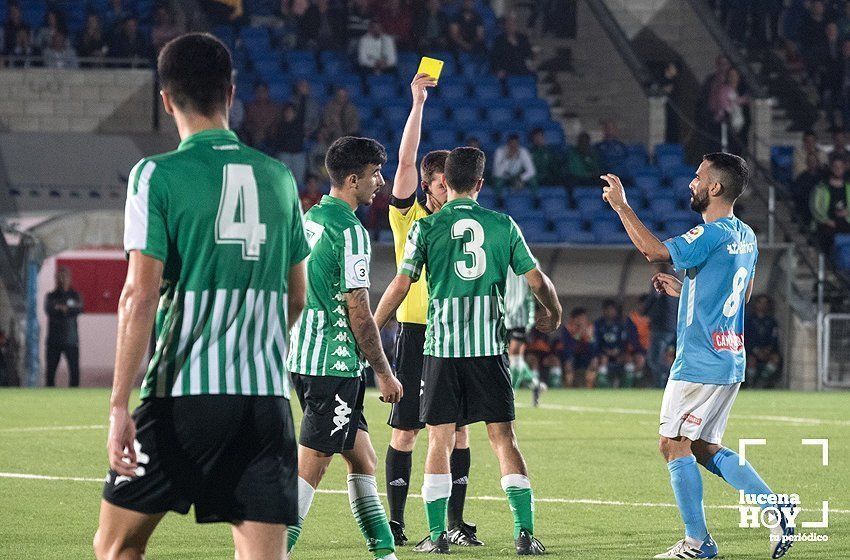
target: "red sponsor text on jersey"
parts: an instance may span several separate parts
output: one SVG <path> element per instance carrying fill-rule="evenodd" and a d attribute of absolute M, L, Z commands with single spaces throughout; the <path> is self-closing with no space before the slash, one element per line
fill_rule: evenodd
<path fill-rule="evenodd" d="M 730 331 L 725 331 L 721 332 L 715 332 L 712 334 L 712 338 L 714 349 L 718 351 L 724 351 L 739 352 L 743 350 L 744 346 L 744 337 L 743 333 L 737 333 Z"/>
<path fill-rule="evenodd" d="M 691 423 L 696 425 L 700 425 L 702 423 L 702 419 L 691 414 L 684 414 L 682 417 L 683 422 L 687 423 Z"/>

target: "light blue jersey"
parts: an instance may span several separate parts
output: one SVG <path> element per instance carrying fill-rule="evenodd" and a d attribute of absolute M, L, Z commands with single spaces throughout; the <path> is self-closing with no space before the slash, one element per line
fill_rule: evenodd
<path fill-rule="evenodd" d="M 754 275 L 758 253 L 756 237 L 751 228 L 734 216 L 698 226 L 683 235 L 665 241 L 675 268 L 686 273 L 679 303 L 676 354 L 669 379 L 708 384 L 729 384 L 743 382 L 746 362 L 744 346 L 744 312 L 748 287 Z"/>

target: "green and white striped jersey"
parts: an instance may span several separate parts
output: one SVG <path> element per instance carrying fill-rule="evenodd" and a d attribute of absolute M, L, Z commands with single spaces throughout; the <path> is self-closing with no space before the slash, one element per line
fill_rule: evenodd
<path fill-rule="evenodd" d="M 141 399 L 211 394 L 289 396 L 288 378 L 283 366 L 286 357 L 287 287 L 290 266 L 305 259 L 309 250 L 303 231 L 301 206 L 292 173 L 285 165 L 241 143 L 233 132 L 223 130 L 205 130 L 183 140 L 175 151 L 142 159 L 130 173 L 125 213 L 124 247 L 127 252 L 135 250 L 164 262 L 162 293 L 156 318 L 156 347 L 141 388 Z"/>
<path fill-rule="evenodd" d="M 534 324 L 535 318 L 535 298 L 524 275 L 520 276 L 509 270 L 507 276 L 504 303 L 505 301 L 505 314 L 504 318 L 505 328 L 509 330 L 516 329 L 524 329 L 528 332 Z"/>
<path fill-rule="evenodd" d="M 482 208 L 473 199 L 461 198 L 446 203 L 439 212 L 415 222 L 409 233 L 399 272 L 417 281 L 425 265 L 429 300 L 424 354 L 437 357 L 454 358 L 500 355 L 505 352 L 504 300 L 506 277 L 509 268 L 521 276 L 536 267 L 536 262 L 515 222 L 507 215 Z"/>
<path fill-rule="evenodd" d="M 356 377 L 360 375 L 365 364 L 361 360 L 355 338 L 350 326 L 344 294 L 355 289 L 369 287 L 370 247 L 369 235 L 349 205 L 343 200 L 326 195 L 305 214 L 305 230 L 310 249 L 307 265 L 307 297 L 305 309 L 291 333 L 291 350 L 287 363 L 288 370 L 302 375 L 321 376 Z"/>

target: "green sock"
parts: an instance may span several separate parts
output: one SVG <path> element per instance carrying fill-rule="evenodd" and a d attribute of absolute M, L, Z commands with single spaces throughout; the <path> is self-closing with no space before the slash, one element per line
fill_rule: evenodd
<path fill-rule="evenodd" d="M 300 477 L 298 479 L 298 523 L 287 526 L 287 552 L 292 550 L 300 537 L 303 523 L 310 509 L 313 499 L 316 490 L 305 480 Z"/>
<path fill-rule="evenodd" d="M 502 479 L 502 486 L 507 496 L 508 500 L 514 519 L 514 538 L 516 539 L 519 535 L 520 531 L 524 529 L 533 535 L 534 531 L 534 516 L 533 495 L 529 480 L 526 476 L 518 474 L 505 475 Z"/>
<path fill-rule="evenodd" d="M 433 474 L 425 473 L 422 491 L 423 499 L 425 503 L 426 515 L 431 540 L 436 541 L 442 533 L 446 531 L 448 502 L 452 489 L 452 477 L 451 473 L 439 474 Z"/>
<path fill-rule="evenodd" d="M 352 512 L 366 541 L 369 550 L 377 559 L 393 553 L 395 549 L 394 539 L 382 504 L 378 494 L 376 476 L 360 474 L 350 474 L 347 476 L 350 502 Z"/>

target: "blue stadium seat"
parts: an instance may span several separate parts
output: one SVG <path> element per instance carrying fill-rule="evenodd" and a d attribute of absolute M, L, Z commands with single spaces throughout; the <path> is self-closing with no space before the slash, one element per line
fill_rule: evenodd
<path fill-rule="evenodd" d="M 491 101 L 503 98 L 501 86 L 497 84 L 481 84 L 473 86 L 472 90 L 476 98 L 481 101 Z"/>
<path fill-rule="evenodd" d="M 514 111 L 506 107 L 495 107 L 487 109 L 486 114 L 486 118 L 488 122 L 496 126 L 500 126 L 515 121 Z"/>
<path fill-rule="evenodd" d="M 671 152 L 671 153 L 656 154 L 656 164 L 665 175 L 669 175 L 673 170 L 681 167 L 685 163 L 681 154 Z"/>
<path fill-rule="evenodd" d="M 333 83 L 335 88 L 343 87 L 347 90 L 350 98 L 353 99 L 359 98 L 362 94 L 362 88 L 359 76 L 353 75 L 344 75 L 342 76 L 335 77 Z"/>
<path fill-rule="evenodd" d="M 793 181 L 794 163 L 794 146 L 773 146 L 771 149 L 771 169 L 774 179 L 784 184 L 788 185 Z"/>
<path fill-rule="evenodd" d="M 285 80 L 279 79 L 278 80 L 269 82 L 269 94 L 272 99 L 277 102 L 287 102 L 292 96 L 292 87 L 291 83 Z"/>
<path fill-rule="evenodd" d="M 547 205 L 542 208 L 545 216 L 549 221 L 556 225 L 561 222 L 566 221 L 579 221 L 582 219 L 582 215 L 580 211 L 551 205 Z"/>
<path fill-rule="evenodd" d="M 507 213 L 519 223 L 527 223 L 532 222 L 540 225 L 544 227 L 544 230 L 547 223 L 547 218 L 542 210 L 531 208 L 521 209 L 511 208 L 509 198 L 505 200 L 508 204 Z"/>
<path fill-rule="evenodd" d="M 566 144 L 566 138 L 562 128 L 556 123 L 549 121 L 548 125 L 543 123 L 542 127 L 544 130 L 544 136 L 547 144 L 559 146 Z"/>
<path fill-rule="evenodd" d="M 505 193 L 504 198 L 504 205 L 507 213 L 513 216 L 529 212 L 534 210 L 534 200 L 528 191 L 513 191 Z"/>
<path fill-rule="evenodd" d="M 566 199 L 566 191 L 562 185 L 540 185 L 536 190 L 537 197 L 541 200 L 545 199 L 560 198 Z"/>
<path fill-rule="evenodd" d="M 498 205 L 498 201 L 497 198 L 492 190 L 482 190 L 478 196 L 477 201 L 482 207 L 490 209 L 496 209 Z"/>
<path fill-rule="evenodd" d="M 688 174 L 678 174 L 670 177 L 669 181 L 672 189 L 676 192 L 688 190 L 689 191 L 690 184 L 694 178 L 694 173 Z"/>
<path fill-rule="evenodd" d="M 428 110 L 424 111 L 422 116 L 423 124 L 423 129 L 428 130 L 442 126 L 449 120 L 443 107 L 439 105 L 431 105 L 431 101 L 430 98 L 428 102 L 429 106 Z"/>
<path fill-rule="evenodd" d="M 404 107 L 396 105 L 389 105 L 380 108 L 378 112 L 382 116 L 388 127 L 392 128 L 403 129 L 403 128 L 408 116 L 408 110 Z"/>
<path fill-rule="evenodd" d="M 240 38 L 244 46 L 253 54 L 259 54 L 271 51 L 271 45 L 270 36 L 267 28 L 258 26 L 259 27 L 242 27 L 240 30 Z"/>
<path fill-rule="evenodd" d="M 467 99 L 468 91 L 465 83 L 442 83 L 437 89 L 441 98 L 446 101 L 458 101 Z"/>
<path fill-rule="evenodd" d="M 448 149 L 454 148 L 458 142 L 458 132 L 453 128 L 445 126 L 431 130 L 429 133 L 430 142 L 436 145 L 444 146 Z"/>
<path fill-rule="evenodd" d="M 595 197 L 581 198 L 576 201 L 576 206 L 583 216 L 591 216 L 600 210 L 604 209 L 607 205 L 601 198 L 601 189 L 599 189 L 599 194 Z"/>
<path fill-rule="evenodd" d="M 582 227 L 582 224 L 580 220 L 569 221 L 564 220 L 555 224 L 555 229 L 557 233 L 559 240 L 566 243 L 591 244 L 595 241 L 593 234 Z"/>
<path fill-rule="evenodd" d="M 398 95 L 398 83 L 395 77 L 386 75 L 380 76 L 370 76 L 367 80 L 367 86 L 370 97 L 377 99 L 385 99 L 396 98 Z"/>
<path fill-rule="evenodd" d="M 506 77 L 505 81 L 509 89 L 516 87 L 532 87 L 536 88 L 536 77 L 533 75 L 511 75 Z"/>
<path fill-rule="evenodd" d="M 518 101 L 535 99 L 537 96 L 537 90 L 536 85 L 530 84 L 518 83 L 508 87 L 509 97 Z"/>
<path fill-rule="evenodd" d="M 662 155 L 676 155 L 680 156 L 680 158 L 684 159 L 684 148 L 682 144 L 674 143 L 660 143 L 655 146 L 654 153 L 656 158 Z"/>
<path fill-rule="evenodd" d="M 649 200 L 649 207 L 655 216 L 659 221 L 667 219 L 667 217 L 673 214 L 677 211 L 675 200 L 670 198 L 653 198 Z"/>
<path fill-rule="evenodd" d="M 267 59 L 254 62 L 254 68 L 255 70 L 262 80 L 269 82 L 282 80 L 284 76 L 284 72 L 278 60 L 272 59 Z"/>
<path fill-rule="evenodd" d="M 661 185 L 661 175 L 659 171 L 652 167 L 645 167 L 635 172 L 632 178 L 636 188 L 640 189 L 645 195 L 649 196 L 657 192 Z"/>
<path fill-rule="evenodd" d="M 620 221 L 614 215 L 611 219 L 595 220 L 591 225 L 591 231 L 596 242 L 600 244 L 625 244 L 630 243 L 629 238 L 624 229 Z"/>
<path fill-rule="evenodd" d="M 532 106 L 523 109 L 522 112 L 524 121 L 531 126 L 536 126 L 549 123 L 550 121 L 550 111 L 548 106 L 544 107 L 538 106 Z"/>
<path fill-rule="evenodd" d="M 480 111 L 477 106 L 467 105 L 463 105 L 454 108 L 452 112 L 452 119 L 457 125 L 462 126 L 477 124 L 480 120 Z"/>
<path fill-rule="evenodd" d="M 684 234 L 695 226 L 698 222 L 690 220 L 678 220 L 676 221 L 664 221 L 665 231 L 669 237 L 673 237 Z"/>

